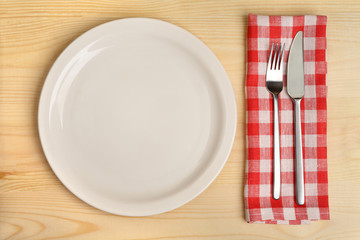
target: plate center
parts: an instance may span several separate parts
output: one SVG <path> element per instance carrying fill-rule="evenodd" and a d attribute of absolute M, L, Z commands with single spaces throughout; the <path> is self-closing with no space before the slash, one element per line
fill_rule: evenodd
<path fill-rule="evenodd" d="M 218 135 L 218 116 L 212 116 L 212 112 L 219 112 L 214 102 L 214 91 L 209 90 L 209 82 L 213 81 L 197 60 L 178 45 L 164 43 L 155 39 L 146 43 L 132 39 L 119 45 L 102 48 L 91 47 L 72 68 L 73 74 L 68 74 L 66 86 L 59 95 L 66 95 L 60 115 L 63 128 L 63 141 L 68 152 L 78 152 L 76 159 L 69 159 L 70 169 L 76 169 L 79 180 L 90 184 L 104 194 L 126 197 L 130 201 L 160 197 L 173 189 L 178 189 L 190 182 L 209 158 L 203 153 L 211 151 L 210 135 Z M 86 166 L 86 171 L 80 170 Z"/>

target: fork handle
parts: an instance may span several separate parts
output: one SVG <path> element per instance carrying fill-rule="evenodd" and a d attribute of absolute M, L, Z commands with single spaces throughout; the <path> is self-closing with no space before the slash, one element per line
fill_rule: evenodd
<path fill-rule="evenodd" d="M 273 126 L 274 131 L 273 136 L 273 198 L 275 199 L 279 199 L 280 197 L 280 180 L 281 176 L 280 167 L 280 147 L 279 126 L 279 111 L 278 94 L 273 94 L 274 104 L 273 112 L 274 118 L 273 116 L 274 122 L 273 120 L 274 128 Z"/>
<path fill-rule="evenodd" d="M 295 182 L 296 182 L 295 186 L 296 190 L 296 201 L 298 205 L 303 205 L 305 201 L 304 186 L 304 177 L 303 164 L 302 143 L 301 118 L 301 111 L 300 107 L 301 99 L 294 99 L 295 111 L 294 110 L 295 130 L 295 167 L 296 177 Z"/>

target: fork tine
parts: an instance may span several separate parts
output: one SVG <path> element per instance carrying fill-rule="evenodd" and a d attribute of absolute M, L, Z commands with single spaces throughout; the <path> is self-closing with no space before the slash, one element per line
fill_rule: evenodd
<path fill-rule="evenodd" d="M 279 67 L 280 63 L 281 53 L 282 51 L 281 44 L 280 42 L 277 54 L 277 59 L 276 57 L 275 65 L 274 69 L 277 70 L 278 70 L 281 68 Z"/>
<path fill-rule="evenodd" d="M 280 65 L 281 59 L 282 47 L 280 42 L 279 44 L 278 55 L 276 60 L 275 69 L 278 70 L 280 69 Z"/>
<path fill-rule="evenodd" d="M 285 47 L 285 43 L 284 43 L 282 48 L 281 57 L 279 63 L 279 69 L 282 69 L 283 64 L 283 60 Z"/>
<path fill-rule="evenodd" d="M 278 47 L 278 43 L 276 43 L 275 47 L 274 56 L 272 62 L 272 68 L 270 69 L 275 70 L 276 69 L 276 65 L 277 59 L 278 55 L 277 57 Z"/>
<path fill-rule="evenodd" d="M 269 58 L 268 63 L 267 69 L 270 70 L 271 68 L 272 59 L 273 51 L 274 44 L 272 44 Z"/>

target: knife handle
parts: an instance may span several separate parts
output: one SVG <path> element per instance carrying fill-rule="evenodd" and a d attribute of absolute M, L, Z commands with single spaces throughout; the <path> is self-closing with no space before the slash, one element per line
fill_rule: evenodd
<path fill-rule="evenodd" d="M 273 139 L 273 198 L 277 200 L 278 199 L 280 198 L 281 185 L 281 179 L 280 158 L 280 147 L 279 126 L 279 111 L 278 94 L 273 94 L 274 104 L 273 113 L 274 117 L 274 121 L 273 123 L 274 125 L 273 130 L 274 128 Z"/>
<path fill-rule="evenodd" d="M 302 205 L 305 203 L 304 182 L 303 158 L 302 149 L 302 141 L 301 120 L 301 111 L 300 107 L 301 99 L 294 99 L 295 111 L 294 110 L 295 130 L 295 169 L 296 177 L 295 181 L 296 197 L 296 201 L 298 205 Z"/>

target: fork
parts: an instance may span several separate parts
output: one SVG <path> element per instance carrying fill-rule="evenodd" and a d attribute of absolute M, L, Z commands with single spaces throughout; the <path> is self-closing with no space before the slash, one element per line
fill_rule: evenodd
<path fill-rule="evenodd" d="M 274 107 L 273 108 L 273 122 L 274 126 L 273 141 L 273 199 L 280 199 L 280 174 L 281 176 L 280 167 L 280 148 L 279 125 L 279 103 L 278 105 L 279 94 L 283 88 L 283 59 L 285 43 L 281 49 L 281 45 L 277 43 L 274 51 L 274 44 L 272 44 L 269 58 L 267 67 L 266 78 L 266 86 L 268 91 L 272 94 L 273 98 Z"/>

